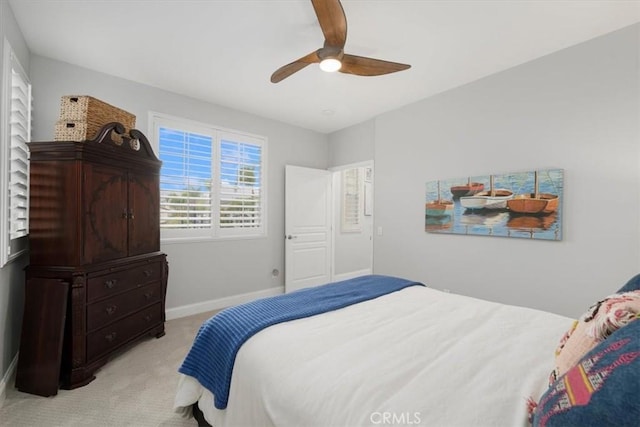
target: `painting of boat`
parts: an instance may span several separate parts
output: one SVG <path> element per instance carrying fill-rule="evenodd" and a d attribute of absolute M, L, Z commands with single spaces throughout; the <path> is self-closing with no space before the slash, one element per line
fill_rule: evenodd
<path fill-rule="evenodd" d="M 454 205 L 453 201 L 440 198 L 440 183 L 438 180 L 438 199 L 425 203 L 425 210 L 426 216 L 434 217 L 438 217 L 449 216 L 453 215 L 453 211 Z"/>
<path fill-rule="evenodd" d="M 453 197 L 453 198 L 457 198 L 465 196 L 471 196 L 475 194 L 484 190 L 484 184 L 479 182 L 471 182 L 471 178 L 468 178 L 467 184 L 459 185 L 455 185 L 450 187 L 450 191 Z"/>
<path fill-rule="evenodd" d="M 517 195 L 512 199 L 507 202 L 507 208 L 512 212 L 517 214 L 540 215 L 545 215 L 556 211 L 559 203 L 559 196 L 555 194 L 545 193 L 540 193 L 539 188 L 538 171 L 534 171 L 534 193 L 521 194 Z"/>
<path fill-rule="evenodd" d="M 505 209 L 507 206 L 507 201 L 513 198 L 514 194 L 511 190 L 505 189 L 494 189 L 494 178 L 492 174 L 490 177 L 490 190 L 479 192 L 472 196 L 465 196 L 460 198 L 460 203 L 462 207 L 473 210 L 482 209 Z"/>
<path fill-rule="evenodd" d="M 532 169 L 526 171 L 473 175 L 466 174 L 453 178 L 426 180 L 424 202 L 425 208 L 425 231 L 429 233 L 470 235 L 558 241 L 562 240 L 562 227 L 564 188 L 564 174 L 562 169 Z M 454 196 L 454 190 L 462 190 L 474 191 L 474 194 Z M 516 200 L 523 205 L 511 203 Z"/>

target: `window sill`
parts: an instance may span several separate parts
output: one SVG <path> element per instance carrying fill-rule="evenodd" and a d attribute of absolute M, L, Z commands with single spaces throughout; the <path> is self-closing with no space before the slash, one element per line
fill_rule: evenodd
<path fill-rule="evenodd" d="M 227 236 L 205 237 L 183 237 L 161 238 L 161 245 L 181 244 L 190 243 L 205 243 L 221 241 L 229 241 L 250 240 L 254 240 L 265 239 L 268 237 L 266 233 L 264 234 L 255 235 L 237 236 Z"/>
<path fill-rule="evenodd" d="M 10 264 L 17 261 L 18 260 L 24 256 L 28 256 L 28 251 L 26 248 L 18 251 L 8 256 L 6 262 L 4 262 L 1 266 L 0 264 L 0 268 L 4 268 L 8 266 Z"/>

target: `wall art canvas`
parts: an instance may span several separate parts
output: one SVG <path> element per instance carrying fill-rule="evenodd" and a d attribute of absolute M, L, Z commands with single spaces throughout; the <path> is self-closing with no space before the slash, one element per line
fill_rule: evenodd
<path fill-rule="evenodd" d="M 436 233 L 479 235 L 554 240 L 562 240 L 562 207 L 564 184 L 564 169 L 545 169 L 531 171 L 465 177 L 426 182 L 425 221 L 425 231 Z"/>

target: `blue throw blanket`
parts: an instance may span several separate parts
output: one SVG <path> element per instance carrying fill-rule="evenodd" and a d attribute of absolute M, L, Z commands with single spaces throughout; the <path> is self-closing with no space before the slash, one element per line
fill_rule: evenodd
<path fill-rule="evenodd" d="M 224 310 L 208 320 L 200 327 L 192 347 L 179 370 L 180 373 L 194 377 L 213 394 L 216 409 L 224 409 L 227 405 L 232 372 L 236 355 L 241 345 L 256 333 L 269 326 L 288 321 L 312 316 L 334 310 L 365 301 L 415 285 L 425 286 L 420 283 L 394 277 L 375 275 L 369 275 L 316 287 L 299 290 L 291 293 L 258 300 Z"/>

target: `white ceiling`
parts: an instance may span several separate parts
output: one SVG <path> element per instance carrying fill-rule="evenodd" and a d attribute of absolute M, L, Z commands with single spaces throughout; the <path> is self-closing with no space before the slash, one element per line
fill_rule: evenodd
<path fill-rule="evenodd" d="M 32 53 L 88 68 L 228 107 L 325 133 L 331 132 L 371 118 L 385 112 L 640 21 L 640 1 L 581 1 L 538 0 L 520 1 L 342 0 L 348 23 L 346 53 L 411 64 L 411 69 L 386 76 L 361 77 L 337 73 L 324 73 L 314 64 L 275 85 L 268 79 L 277 68 L 322 47 L 323 37 L 309 0 L 8 0 Z"/>

